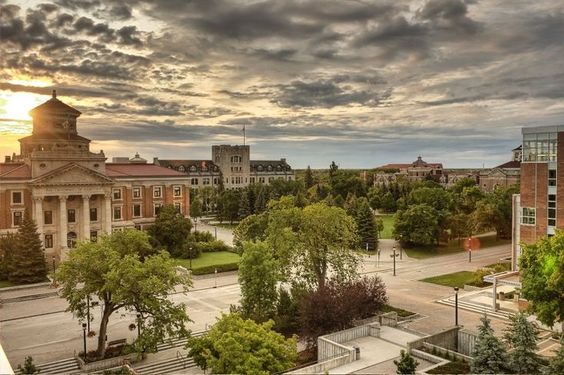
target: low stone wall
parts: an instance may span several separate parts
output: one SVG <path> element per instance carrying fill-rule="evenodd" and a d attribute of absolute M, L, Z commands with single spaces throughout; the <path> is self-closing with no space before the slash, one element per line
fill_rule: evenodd
<path fill-rule="evenodd" d="M 456 352 L 452 350 L 449 350 L 439 346 L 428 343 L 423 343 L 424 347 L 428 350 L 432 351 L 434 350 L 441 356 L 453 358 L 456 358 L 456 360 L 460 360 L 468 362 L 472 361 L 472 357 Z"/>
<path fill-rule="evenodd" d="M 342 343 L 351 341 L 361 337 L 364 337 L 379 334 L 379 327 L 377 323 L 352 328 L 323 336 L 318 338 L 318 361 L 323 361 L 329 358 L 332 358 L 347 353 L 352 350 L 354 353 L 354 349 L 340 344 Z"/>
<path fill-rule="evenodd" d="M 287 374 L 317 374 L 324 373 L 329 370 L 352 362 L 354 359 L 351 360 L 351 355 L 348 354 L 340 356 L 306 367 L 302 368 L 286 373 Z"/>
<path fill-rule="evenodd" d="M 413 356 L 424 360 L 435 364 L 444 362 L 448 362 L 446 360 L 442 358 L 423 351 L 418 349 L 412 349 L 409 353 Z"/>
<path fill-rule="evenodd" d="M 398 316 L 396 312 L 392 311 L 393 312 L 386 313 L 379 316 L 379 321 L 382 326 L 386 326 L 395 327 L 398 325 Z"/>
<path fill-rule="evenodd" d="M 93 362 L 85 363 L 81 357 L 75 356 L 77 362 L 80 369 L 87 372 L 91 372 L 98 371 L 120 366 L 124 364 L 124 362 L 133 363 L 137 361 L 137 353 L 131 353 L 123 356 L 115 357 Z"/>
<path fill-rule="evenodd" d="M 460 330 L 458 333 L 458 352 L 467 356 L 471 356 L 474 350 L 475 345 L 477 337 L 477 334 L 464 330 Z"/>

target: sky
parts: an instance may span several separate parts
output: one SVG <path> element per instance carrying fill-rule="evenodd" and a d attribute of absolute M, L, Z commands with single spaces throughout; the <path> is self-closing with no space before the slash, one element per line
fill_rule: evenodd
<path fill-rule="evenodd" d="M 210 159 L 212 144 L 242 144 L 244 125 L 252 159 L 286 159 L 295 168 L 326 168 L 333 160 L 343 168 L 372 168 L 388 163 L 413 162 L 420 154 L 427 162 L 442 162 L 445 168 L 495 166 L 511 159 L 511 150 L 520 144 L 521 127 L 564 124 L 564 2 L 560 0 L 344 0 L 265 0 L 96 0 L 0 1 L 0 156 L 20 152 L 17 139 L 32 132 L 28 110 L 48 99 L 54 88 L 60 99 L 83 112 L 78 124 L 79 134 L 92 139 L 91 150 L 104 150 L 106 156 L 131 156 L 138 151 L 145 159 Z"/>

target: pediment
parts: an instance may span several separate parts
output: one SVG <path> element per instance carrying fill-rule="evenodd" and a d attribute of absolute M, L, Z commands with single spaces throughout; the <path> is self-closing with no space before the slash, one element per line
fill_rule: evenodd
<path fill-rule="evenodd" d="M 502 170 L 497 168 L 493 168 L 488 175 L 488 177 L 502 177 L 506 176 L 506 173 Z"/>
<path fill-rule="evenodd" d="M 98 172 L 74 163 L 71 163 L 62 167 L 52 171 L 33 180 L 32 184 L 37 186 L 42 185 L 101 185 L 109 185 L 114 183 L 112 179 Z"/>

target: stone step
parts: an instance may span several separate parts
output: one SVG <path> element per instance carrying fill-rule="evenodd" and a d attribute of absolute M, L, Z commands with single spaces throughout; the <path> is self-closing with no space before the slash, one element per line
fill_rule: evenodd
<path fill-rule="evenodd" d="M 186 359 L 182 360 L 177 358 L 173 358 L 165 360 L 158 362 L 150 363 L 142 366 L 134 367 L 135 371 L 140 375 L 164 374 L 171 373 L 176 373 L 187 368 L 191 368 L 197 366 L 192 359 Z"/>
<path fill-rule="evenodd" d="M 496 312 L 492 311 L 490 307 L 459 301 L 458 305 L 460 309 L 468 311 L 475 312 L 483 314 L 485 313 L 490 317 L 495 317 L 501 319 L 507 320 L 508 318 L 514 314 L 500 310 L 494 311 Z M 441 304 L 450 306 L 454 307 L 455 305 L 454 301 L 447 299 L 446 299 L 436 301 Z"/>
<path fill-rule="evenodd" d="M 35 365 L 40 371 L 41 374 L 62 374 L 62 373 L 66 374 L 74 372 L 78 372 L 79 370 L 78 364 L 74 358 L 69 358 L 61 360 Z M 15 373 L 19 375 L 21 373 L 18 369 Z"/>

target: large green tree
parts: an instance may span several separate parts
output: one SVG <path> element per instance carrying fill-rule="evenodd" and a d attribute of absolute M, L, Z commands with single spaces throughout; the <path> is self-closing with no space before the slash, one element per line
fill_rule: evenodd
<path fill-rule="evenodd" d="M 16 234 L 8 233 L 0 236 L 0 280 L 8 280 L 10 271 L 10 267 L 12 256 L 17 252 L 18 244 L 17 238 Z"/>
<path fill-rule="evenodd" d="M 176 305 L 168 299 L 168 295 L 175 290 L 175 286 L 183 286 L 185 291 L 191 284 L 188 276 L 177 274 L 173 263 L 166 252 L 149 254 L 149 237 L 145 232 L 134 230 L 127 230 L 101 237 L 97 243 L 82 242 L 69 254 L 69 259 L 62 263 L 56 273 L 56 279 L 61 285 L 60 295 L 69 303 L 67 310 L 83 321 L 87 318 L 87 297 L 99 300 L 102 311 L 98 334 L 97 358 L 103 358 L 106 349 L 105 342 L 109 320 L 114 312 L 122 310 L 141 314 L 142 327 L 140 336 L 136 343 L 137 348 L 146 352 L 155 351 L 157 343 L 168 337 L 188 334 L 185 326 L 189 321 L 183 304 Z"/>
<path fill-rule="evenodd" d="M 306 169 L 304 178 L 305 188 L 308 189 L 312 187 L 315 183 L 312 171 L 309 165 L 308 165 L 307 169 Z"/>
<path fill-rule="evenodd" d="M 512 212 L 512 195 L 519 193 L 519 187 L 515 185 L 507 188 L 497 188 L 492 192 L 487 194 L 484 199 L 480 200 L 476 205 L 476 209 L 474 213 L 474 219 L 478 228 L 484 230 L 488 230 L 492 229 L 496 231 L 498 237 L 503 238 L 511 238 Z"/>
<path fill-rule="evenodd" d="M 342 280 L 352 280 L 358 276 L 357 270 L 358 258 L 353 248 L 357 240 L 356 225 L 353 219 L 341 208 L 328 206 L 323 203 L 317 203 L 301 209 L 294 207 L 271 211 L 267 231 L 267 241 L 274 252 L 274 256 L 279 259 L 281 268 L 287 276 L 291 276 L 304 281 L 307 285 L 323 286 L 330 272 L 333 277 Z"/>
<path fill-rule="evenodd" d="M 269 321 L 265 323 L 259 324 L 249 319 L 245 320 L 237 314 L 222 315 L 222 316 L 205 336 L 189 339 L 187 346 L 189 354 L 202 369 L 210 368 L 213 373 L 262 374 L 280 373 L 293 367 L 297 358 L 297 342 L 295 338 L 288 339 L 272 330 L 273 322 Z"/>
<path fill-rule="evenodd" d="M 224 190 L 220 195 L 218 201 L 218 213 L 220 220 L 226 220 L 231 223 L 239 218 L 240 193 L 235 190 Z"/>
<path fill-rule="evenodd" d="M 377 247 L 378 237 L 378 229 L 376 220 L 366 198 L 362 197 L 358 201 L 355 219 L 357 226 L 359 241 L 359 247 L 364 249 L 366 246 L 370 249 L 374 249 Z"/>
<path fill-rule="evenodd" d="M 252 243 L 247 241 L 244 245 L 244 249 L 239 268 L 238 276 L 241 287 L 241 312 L 243 317 L 252 319 L 257 322 L 263 322 L 271 318 L 274 314 L 278 295 L 277 288 L 277 283 L 279 279 L 279 274 L 277 262 L 273 257 L 266 243 L 262 242 Z"/>
<path fill-rule="evenodd" d="M 536 332 L 535 328 L 532 323 L 527 320 L 527 315 L 523 313 L 519 313 L 510 317 L 511 323 L 505 334 L 505 338 L 512 349 L 509 353 L 509 365 L 512 370 L 519 374 L 529 374 L 539 373 L 541 365 L 540 359 L 536 352 L 538 350 Z"/>
<path fill-rule="evenodd" d="M 12 249 L 13 253 L 9 257 L 8 269 L 9 268 L 8 278 L 10 282 L 20 284 L 25 284 L 41 282 L 47 280 L 47 269 L 45 259 L 43 246 L 40 239 L 35 222 L 26 213 L 22 222 L 14 239 L 16 243 L 15 249 Z"/>
<path fill-rule="evenodd" d="M 394 228 L 393 232 L 396 239 L 411 245 L 431 245 L 437 243 L 439 228 L 438 215 L 436 209 L 426 204 L 418 204 L 407 207 L 407 209 L 399 210 L 396 214 Z"/>
<path fill-rule="evenodd" d="M 495 336 L 490 324 L 490 320 L 485 316 L 480 319 L 482 323 L 479 327 L 479 332 L 472 355 L 471 369 L 472 373 L 487 374 L 493 374 L 504 373 L 508 366 L 507 352 L 503 343 Z"/>
<path fill-rule="evenodd" d="M 175 209 L 174 205 L 165 205 L 160 210 L 153 225 L 149 227 L 148 231 L 155 245 L 164 247 L 171 254 L 176 255 L 182 252 L 182 248 L 190 233 L 192 226 L 191 222 Z"/>
<path fill-rule="evenodd" d="M 528 245 L 522 245 L 522 251 L 519 261 L 523 297 L 531 302 L 530 308 L 541 322 L 549 326 L 553 326 L 556 322 L 564 322 L 564 232 L 558 231 L 554 237 L 545 237 L 541 239 L 534 244 Z"/>

